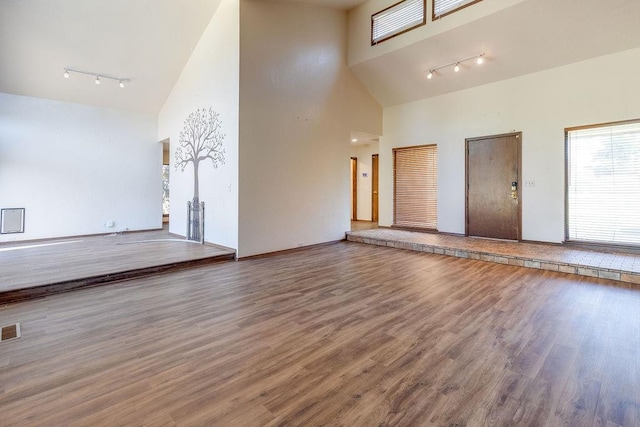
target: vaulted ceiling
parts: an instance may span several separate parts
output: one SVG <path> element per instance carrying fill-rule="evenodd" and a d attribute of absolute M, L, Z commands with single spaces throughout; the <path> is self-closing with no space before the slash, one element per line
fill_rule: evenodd
<path fill-rule="evenodd" d="M 0 4 L 0 92 L 54 99 L 63 101 L 133 110 L 155 114 L 159 111 L 221 0 L 111 0 L 102 2 L 83 0 L 3 0 Z M 640 46 L 640 0 L 524 0 L 513 6 L 383 55 L 355 64 L 350 67 L 379 102 L 386 107 L 522 75 Z M 427 69 L 485 51 L 488 61 L 482 68 L 466 69 L 456 75 L 444 71 L 430 82 L 425 79 Z M 130 78 L 132 82 L 120 90 L 117 82 L 105 80 L 101 86 L 93 85 L 93 77 L 73 74 L 66 80 L 62 75 L 66 67 L 102 74 Z M 362 4 L 365 0 L 287 0 L 295 3 L 346 10 Z"/>
<path fill-rule="evenodd" d="M 640 0 L 525 0 L 512 6 L 380 56 L 351 66 L 354 72 L 383 107 L 397 105 L 569 64 L 612 53 L 640 47 Z M 458 74 L 450 68 L 439 71 L 432 80 L 425 79 L 429 69 L 485 52 L 487 60 L 480 68 L 472 62 L 465 63 Z M 482 3 L 457 12 L 461 16 Z M 428 26 L 438 26 L 441 22 L 428 22 Z"/>
<path fill-rule="evenodd" d="M 306 4 L 311 6 L 332 8 L 344 10 L 348 10 L 365 2 L 367 0 L 285 0 L 287 1 L 302 4 Z M 393 1 L 397 3 L 397 0 Z"/>
<path fill-rule="evenodd" d="M 39 97 L 91 105 L 106 106 L 152 113 L 158 113 L 221 0 L 115 0 L 101 1 L 79 0 L 1 0 L 0 5 L 0 92 Z M 117 81 L 103 80 L 102 85 L 95 85 L 91 76 L 72 74 L 69 79 L 63 79 L 63 72 L 66 67 L 132 79 L 131 83 L 120 89 Z"/>

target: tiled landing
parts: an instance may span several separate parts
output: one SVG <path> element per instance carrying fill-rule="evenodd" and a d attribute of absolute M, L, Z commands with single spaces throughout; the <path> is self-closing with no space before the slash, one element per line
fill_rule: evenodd
<path fill-rule="evenodd" d="M 556 245 L 502 241 L 406 231 L 382 228 L 347 232 L 348 241 L 451 256 L 525 267 L 548 270 L 620 281 L 640 285 L 640 254 L 599 252 Z"/>

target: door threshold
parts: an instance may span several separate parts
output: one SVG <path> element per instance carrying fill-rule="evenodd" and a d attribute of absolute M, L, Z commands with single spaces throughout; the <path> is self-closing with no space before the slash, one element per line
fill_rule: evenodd
<path fill-rule="evenodd" d="M 494 238 L 478 236 L 468 236 L 466 237 L 477 239 L 490 240 L 495 241 L 506 242 L 510 242 L 519 243 L 519 241 L 517 240 L 508 239 Z"/>

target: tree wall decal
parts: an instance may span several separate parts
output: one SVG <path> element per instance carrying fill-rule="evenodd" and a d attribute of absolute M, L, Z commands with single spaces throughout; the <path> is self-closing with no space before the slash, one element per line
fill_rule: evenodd
<path fill-rule="evenodd" d="M 219 113 L 210 108 L 200 108 L 189 114 L 179 135 L 179 145 L 175 152 L 175 169 L 183 172 L 190 162 L 193 166 L 194 188 L 193 199 L 191 203 L 191 219 L 188 232 L 189 237 L 194 240 L 201 240 L 200 210 L 199 189 L 199 172 L 201 163 L 210 160 L 214 168 L 225 162 L 223 142 L 225 135 L 221 130 L 222 124 Z"/>

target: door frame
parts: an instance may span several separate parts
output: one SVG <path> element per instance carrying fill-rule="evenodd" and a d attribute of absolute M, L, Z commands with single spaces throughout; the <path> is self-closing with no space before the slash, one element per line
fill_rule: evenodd
<path fill-rule="evenodd" d="M 379 218 L 379 154 L 372 154 L 372 164 L 371 168 L 372 172 L 372 181 L 371 188 L 372 192 L 371 209 L 372 209 L 371 216 L 371 222 L 378 222 Z"/>
<path fill-rule="evenodd" d="M 358 164 L 357 157 L 351 157 L 350 163 L 351 167 L 350 178 L 352 184 L 351 191 L 351 215 L 352 221 L 357 221 L 357 193 L 358 167 L 357 169 Z"/>
<path fill-rule="evenodd" d="M 481 140 L 515 136 L 517 143 L 517 166 L 518 198 L 518 219 L 517 241 L 522 241 L 522 189 L 523 185 L 522 178 L 522 131 L 518 132 L 513 132 L 477 137 L 465 138 L 465 236 L 469 237 L 469 143 Z"/>

